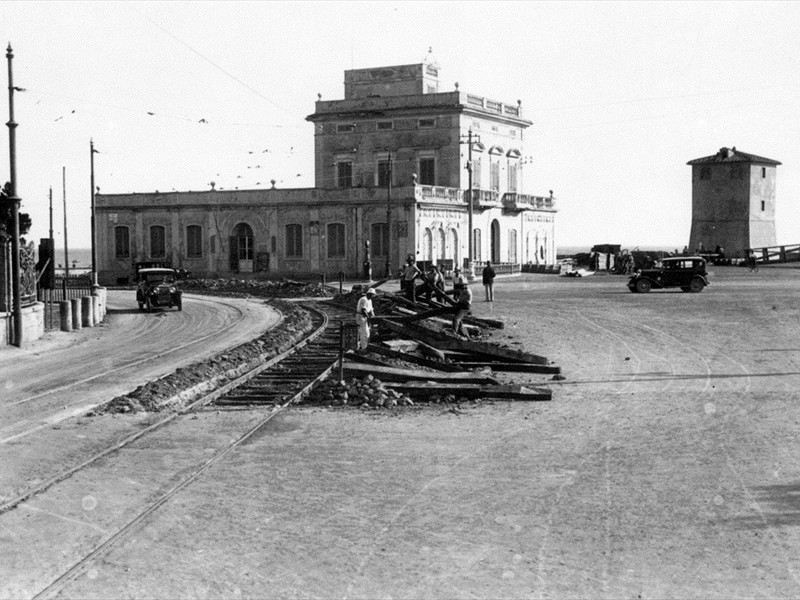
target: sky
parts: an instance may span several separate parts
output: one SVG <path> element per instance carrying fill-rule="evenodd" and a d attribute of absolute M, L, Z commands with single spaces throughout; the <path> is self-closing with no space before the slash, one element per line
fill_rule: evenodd
<path fill-rule="evenodd" d="M 800 243 L 800 2 L 482 2 L 331 2 L 59 2 L 0 2 L 0 38 L 13 48 L 14 99 L 18 196 L 33 220 L 29 241 L 49 236 L 49 197 L 52 189 L 55 246 L 62 248 L 65 198 L 70 248 L 90 247 L 90 139 L 94 142 L 95 185 L 104 193 L 204 190 L 268 188 L 273 178 L 279 188 L 313 187 L 313 125 L 305 120 L 317 99 L 343 99 L 346 69 L 420 63 L 431 48 L 440 68 L 440 91 L 460 90 L 509 103 L 522 102 L 523 117 L 534 122 L 525 134 L 525 193 L 556 196 L 556 237 L 558 247 L 618 243 L 626 247 L 682 247 L 688 243 L 691 220 L 691 168 L 685 163 L 729 147 L 782 162 L 777 171 L 776 227 L 778 244 Z M 9 180 L 10 165 L 7 127 L 0 149 L 0 179 Z M 9 120 L 8 99 L 0 107 L 3 124 Z"/>

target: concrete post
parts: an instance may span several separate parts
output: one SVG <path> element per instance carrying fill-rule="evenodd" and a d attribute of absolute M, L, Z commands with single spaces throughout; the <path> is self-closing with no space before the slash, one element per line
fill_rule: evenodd
<path fill-rule="evenodd" d="M 93 325 L 99 325 L 102 320 L 100 298 L 96 295 L 91 296 L 92 303 Z"/>
<path fill-rule="evenodd" d="M 72 319 L 71 302 L 67 300 L 59 301 L 60 317 L 60 327 L 61 331 L 66 331 L 68 332 L 72 330 Z"/>
<path fill-rule="evenodd" d="M 81 306 L 81 298 L 73 298 L 70 300 L 72 312 L 72 327 L 74 330 L 78 330 L 82 329 Z"/>
<path fill-rule="evenodd" d="M 82 296 L 81 299 L 81 317 L 82 323 L 84 327 L 93 327 L 94 323 L 93 304 L 91 296 Z"/>

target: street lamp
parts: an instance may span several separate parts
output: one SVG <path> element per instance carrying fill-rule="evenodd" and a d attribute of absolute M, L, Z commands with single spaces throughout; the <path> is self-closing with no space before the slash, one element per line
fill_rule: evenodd
<path fill-rule="evenodd" d="M 91 244 L 92 266 L 92 285 L 94 288 L 98 287 L 97 266 L 96 233 L 96 227 L 95 222 L 96 218 L 95 195 L 94 164 L 94 154 L 98 152 L 94 147 L 93 141 L 90 137 L 90 174 L 91 196 Z"/>
<path fill-rule="evenodd" d="M 13 344 L 20 348 L 23 342 L 21 300 L 20 244 L 19 209 L 21 200 L 17 195 L 16 168 L 16 130 L 17 124 L 14 119 L 14 91 L 24 91 L 13 86 L 13 71 L 12 66 L 13 52 L 10 42 L 7 48 L 8 72 L 9 107 L 9 120 L 7 124 L 9 132 L 10 181 L 9 183 L 8 200 L 11 204 L 13 225 L 12 238 L 12 274 L 13 296 Z"/>
<path fill-rule="evenodd" d="M 391 205 L 392 183 L 392 156 L 391 151 L 388 153 L 387 186 L 387 213 L 386 224 L 387 228 L 386 247 L 386 254 L 385 275 L 386 279 L 391 277 L 391 223 Z"/>

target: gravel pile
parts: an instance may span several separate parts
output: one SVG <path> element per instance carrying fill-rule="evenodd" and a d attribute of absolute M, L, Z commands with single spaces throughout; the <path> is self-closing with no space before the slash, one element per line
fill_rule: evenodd
<path fill-rule="evenodd" d="M 318 386 L 303 400 L 303 404 L 338 406 L 351 406 L 365 408 L 390 408 L 398 406 L 410 406 L 414 404 L 410 397 L 385 387 L 381 381 L 371 374 L 362 379 L 353 378 L 349 382 L 329 380 L 323 382 Z"/>
<path fill-rule="evenodd" d="M 334 294 L 330 289 L 321 283 L 300 282 L 287 280 L 275 281 L 267 281 L 236 279 L 189 279 L 181 282 L 180 287 L 184 290 L 190 292 L 225 294 L 244 294 L 259 297 L 279 297 L 283 298 L 292 297 L 330 297 Z"/>
<path fill-rule="evenodd" d="M 287 350 L 310 331 L 313 325 L 311 316 L 306 310 L 293 303 L 274 300 L 270 302 L 283 313 L 284 318 L 278 326 L 256 339 L 184 368 L 177 369 L 174 373 L 140 386 L 128 394 L 117 397 L 89 414 L 142 412 L 140 411 L 157 412 L 179 408 L 181 404 L 174 400 L 180 393 L 210 381 L 218 387 L 237 377 L 250 368 Z M 181 399 L 181 403 L 188 403 L 195 398 L 185 394 Z"/>

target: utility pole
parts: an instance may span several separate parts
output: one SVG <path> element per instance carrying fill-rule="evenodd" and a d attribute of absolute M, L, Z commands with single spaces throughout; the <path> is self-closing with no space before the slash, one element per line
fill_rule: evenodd
<path fill-rule="evenodd" d="M 466 168 L 468 172 L 468 189 L 467 193 L 468 203 L 468 263 L 466 271 L 467 278 L 470 282 L 474 281 L 475 277 L 473 258 L 474 258 L 474 242 L 473 219 L 474 212 L 473 195 L 473 169 L 472 156 L 473 142 L 480 142 L 480 137 L 473 134 L 471 127 L 470 127 L 465 141 L 463 134 L 460 143 L 466 143 L 468 146 L 468 159 Z"/>
<path fill-rule="evenodd" d="M 64 249 L 65 271 L 65 277 L 69 278 L 69 265 L 68 250 L 67 227 L 67 210 L 66 197 L 65 174 L 65 165 L 62 169 L 62 181 L 63 197 L 64 219 Z"/>
<path fill-rule="evenodd" d="M 92 285 L 94 288 L 98 287 L 97 268 L 96 233 L 95 214 L 95 190 L 94 167 L 94 154 L 98 152 L 94 148 L 93 140 L 90 137 L 90 157 L 91 213 L 91 237 L 92 271 Z"/>
<path fill-rule="evenodd" d="M 52 245 L 53 235 L 53 206 L 52 189 L 52 185 L 49 189 L 49 237 Z"/>
<path fill-rule="evenodd" d="M 388 166 L 387 189 L 387 234 L 386 253 L 385 276 L 387 278 L 391 278 L 391 208 L 392 180 L 393 176 L 392 157 L 391 150 L 388 154 Z"/>
<path fill-rule="evenodd" d="M 7 124 L 9 130 L 10 186 L 8 200 L 11 204 L 13 225 L 12 236 L 12 259 L 13 313 L 13 345 L 21 348 L 23 343 L 21 299 L 20 244 L 19 209 L 21 200 L 17 195 L 16 164 L 16 130 L 17 124 L 14 119 L 14 91 L 23 91 L 22 88 L 16 88 L 13 84 L 13 52 L 10 42 L 7 48 L 8 74 L 9 108 L 9 120 Z"/>

